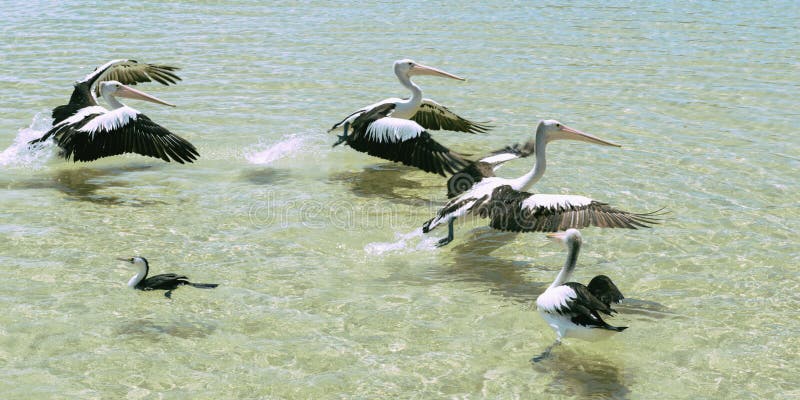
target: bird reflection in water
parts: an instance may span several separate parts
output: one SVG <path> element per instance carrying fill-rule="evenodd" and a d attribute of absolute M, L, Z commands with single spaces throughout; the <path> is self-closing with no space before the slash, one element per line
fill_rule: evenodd
<path fill-rule="evenodd" d="M 552 394 L 582 398 L 615 399 L 626 399 L 630 397 L 630 391 L 629 386 L 631 378 L 613 361 L 600 355 L 587 353 L 581 349 L 572 349 L 567 345 L 558 352 L 554 354 L 549 363 L 530 364 L 536 373 L 552 376 L 552 379 L 547 386 L 546 392 Z"/>
<path fill-rule="evenodd" d="M 353 194 L 359 197 L 376 198 L 382 198 L 398 204 L 417 206 L 426 206 L 430 200 L 411 193 L 416 193 L 424 187 L 420 182 L 405 178 L 406 175 L 416 171 L 413 168 L 395 164 L 386 163 L 371 166 L 356 172 L 343 172 L 331 175 L 330 181 L 348 183 Z"/>
<path fill-rule="evenodd" d="M 97 191 L 111 187 L 126 187 L 129 183 L 113 179 L 119 176 L 131 172 L 136 172 L 150 169 L 150 164 L 124 167 L 110 168 L 91 168 L 69 169 L 60 170 L 53 178 L 52 187 L 64 193 L 72 200 L 85 201 L 103 205 L 123 205 L 144 206 L 158 204 L 166 204 L 165 202 L 156 200 L 143 200 L 127 198 L 122 198 L 118 196 L 101 194 Z"/>

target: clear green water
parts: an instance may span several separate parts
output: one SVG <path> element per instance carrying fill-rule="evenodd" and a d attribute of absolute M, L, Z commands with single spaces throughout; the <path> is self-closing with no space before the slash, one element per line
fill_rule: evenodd
<path fill-rule="evenodd" d="M 0 20 L 0 174 L 0 392 L 3 399 L 58 398 L 196 399 L 209 398 L 800 398 L 798 261 L 800 140 L 798 3 L 794 2 L 660 2 L 645 7 L 637 2 L 559 4 L 555 2 L 440 5 L 429 2 L 268 4 L 257 2 L 166 4 L 158 2 L 6 2 Z M 613 322 L 631 328 L 607 342 L 567 341 L 548 362 L 533 366 L 527 361 L 555 339 L 532 305 L 563 263 L 564 251 L 538 234 L 505 235 L 477 225 L 459 227 L 455 242 L 443 250 L 431 249 L 432 238 L 413 233 L 444 200 L 442 179 L 341 148 L 331 149 L 326 128 L 360 106 L 405 93 L 391 73 L 391 62 L 406 56 L 469 78 L 465 83 L 419 77 L 426 94 L 473 120 L 490 120 L 498 127 L 489 135 L 436 134 L 441 143 L 475 154 L 529 138 L 539 118 L 550 118 L 623 145 L 622 150 L 559 141 L 548 148 L 548 174 L 535 188 L 539 192 L 585 194 L 630 210 L 670 209 L 664 226 L 642 231 L 584 230 L 585 244 L 574 279 L 585 282 L 600 272 L 611 276 L 629 299 Z M 202 158 L 193 165 L 174 165 L 136 156 L 116 157 L 89 164 L 69 164 L 44 155 L 16 154 L 15 141 L 47 128 L 49 110 L 69 99 L 71 83 L 107 60 L 122 57 L 180 66 L 183 82 L 176 87 L 141 86 L 148 92 L 179 105 L 175 110 L 139 102 L 130 104 L 198 146 Z M 169 302 L 157 293 L 132 292 L 124 286 L 134 271 L 112 259 L 136 254 L 150 258 L 154 272 L 181 272 L 200 282 L 222 283 L 213 292 L 180 288 Z M 523 160 L 501 170 L 507 178 L 522 174 L 531 164 Z"/>

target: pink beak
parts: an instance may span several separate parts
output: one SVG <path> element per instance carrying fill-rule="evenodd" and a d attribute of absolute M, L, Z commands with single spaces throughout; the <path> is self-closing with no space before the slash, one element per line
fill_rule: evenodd
<path fill-rule="evenodd" d="M 608 146 L 621 147 L 623 146 L 607 141 L 606 141 L 597 137 L 563 125 L 561 125 L 560 130 L 567 133 L 571 134 L 570 139 Z"/>
<path fill-rule="evenodd" d="M 116 91 L 115 95 L 132 99 L 144 100 L 147 101 L 168 106 L 175 107 L 175 105 L 162 100 L 138 90 L 132 88 L 126 85 L 121 85 Z"/>
<path fill-rule="evenodd" d="M 435 68 L 419 64 L 415 64 L 411 69 L 411 73 L 418 75 L 428 75 L 444 77 L 462 81 L 466 79 Z"/>

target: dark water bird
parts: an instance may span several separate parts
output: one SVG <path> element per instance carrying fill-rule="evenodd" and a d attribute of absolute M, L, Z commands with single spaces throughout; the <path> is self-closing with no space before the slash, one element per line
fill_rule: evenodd
<path fill-rule="evenodd" d="M 496 177 L 484 178 L 465 192 L 452 199 L 439 210 L 435 217 L 423 224 L 423 232 L 426 233 L 445 223 L 448 227 L 448 236 L 438 241 L 438 246 L 444 246 L 453 240 L 455 220 L 469 216 L 476 216 L 490 219 L 489 226 L 499 230 L 518 232 L 554 232 L 571 228 L 583 228 L 589 226 L 636 229 L 658 223 L 657 212 L 640 214 L 619 210 L 603 203 L 584 196 L 573 195 L 534 194 L 525 191 L 543 176 L 546 168 L 545 148 L 547 143 L 554 140 L 575 140 L 608 146 L 620 146 L 566 126 L 555 120 L 543 120 L 538 125 L 535 140 L 535 164 L 527 174 L 515 179 L 508 179 Z"/>
<path fill-rule="evenodd" d="M 40 138 L 29 142 L 34 144 L 46 141 L 52 137 L 61 150 L 59 155 L 67 160 L 80 161 L 92 161 L 99 158 L 128 153 L 134 153 L 181 163 L 194 161 L 199 155 L 195 147 L 189 142 L 157 124 L 140 112 L 119 102 L 116 96 L 142 100 L 169 106 L 173 105 L 129 86 L 139 83 L 154 81 L 165 85 L 174 84 L 181 79 L 174 72 L 178 68 L 169 66 L 140 63 L 133 60 L 113 60 L 101 66 L 81 80 L 76 82 L 69 103 L 55 108 L 52 113 L 54 119 L 52 128 Z M 98 94 L 108 103 L 111 109 L 100 106 L 97 101 Z"/>
<path fill-rule="evenodd" d="M 567 261 L 555 280 L 536 300 L 537 308 L 543 318 L 557 334 L 556 341 L 538 356 L 534 357 L 531 361 L 538 362 L 549 356 L 553 348 L 565 338 L 573 337 L 591 341 L 604 339 L 628 328 L 611 326 L 601 318 L 600 313 L 610 316 L 617 311 L 611 308 L 611 304 L 620 302 L 624 297 L 610 278 L 604 275 L 598 275 L 591 280 L 588 287 L 576 282 L 567 282 L 575 268 L 582 241 L 581 233 L 576 229 L 570 229 L 564 232 L 547 234 L 548 236 L 564 243 L 568 251 Z"/>
<path fill-rule="evenodd" d="M 486 178 L 495 176 L 495 172 L 504 164 L 509 161 L 530 156 L 535 150 L 535 137 L 523 144 L 519 143 L 496 150 L 477 160 L 469 163 L 469 165 L 451 176 L 448 180 L 447 185 L 448 190 L 447 197 L 452 198 L 468 190 L 475 184 Z"/>
<path fill-rule="evenodd" d="M 127 285 L 134 289 L 146 291 L 153 290 L 166 290 L 165 295 L 167 298 L 171 298 L 171 292 L 180 286 L 188 285 L 197 288 L 201 288 L 205 289 L 216 288 L 219 284 L 199 283 L 193 283 L 189 281 L 187 276 L 170 273 L 155 275 L 147 278 L 149 270 L 149 263 L 144 257 L 137 256 L 129 258 L 118 258 L 118 260 L 133 264 L 139 270 L 129 281 Z"/>
<path fill-rule="evenodd" d="M 435 141 L 431 137 L 429 130 L 446 130 L 473 133 L 487 132 L 491 127 L 487 125 L 470 121 L 459 116 L 444 106 L 430 99 L 423 98 L 421 88 L 410 79 L 414 75 L 430 75 L 459 80 L 465 79 L 435 68 L 419 64 L 408 58 L 394 62 L 394 71 L 401 83 L 412 92 L 412 96 L 406 99 L 388 98 L 355 111 L 333 126 L 328 132 L 342 128 L 344 133 L 333 146 L 345 143 L 358 151 L 382 158 L 418 167 L 428 172 L 441 174 L 452 173 L 467 166 L 468 162 Z M 353 127 L 353 134 L 348 136 L 348 130 Z"/>

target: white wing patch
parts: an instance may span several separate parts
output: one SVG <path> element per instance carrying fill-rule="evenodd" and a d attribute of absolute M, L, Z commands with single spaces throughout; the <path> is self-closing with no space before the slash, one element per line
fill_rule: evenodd
<path fill-rule="evenodd" d="M 127 106 L 125 106 L 120 108 L 109 111 L 102 115 L 95 117 L 78 130 L 81 132 L 88 132 L 94 134 L 100 131 L 110 132 L 118 129 L 137 119 L 139 112 L 132 108 Z"/>
<path fill-rule="evenodd" d="M 573 289 L 568 286 L 563 285 L 553 288 L 549 288 L 537 298 L 536 303 L 539 310 L 546 313 L 554 313 L 558 310 L 567 306 L 567 302 L 576 298 L 578 296 Z"/>
<path fill-rule="evenodd" d="M 535 194 L 525 199 L 521 204 L 521 208 L 525 208 L 533 210 L 539 208 L 562 209 L 570 207 L 588 206 L 593 200 L 584 196 L 574 195 L 562 195 L 540 194 Z"/>
<path fill-rule="evenodd" d="M 94 114 L 102 114 L 107 112 L 107 109 L 101 106 L 91 106 L 80 109 L 73 115 L 55 125 L 57 126 L 72 125 L 78 123 L 84 119 L 88 116 Z"/>
<path fill-rule="evenodd" d="M 367 129 L 366 134 L 368 140 L 380 143 L 384 142 L 397 143 L 409 140 L 419 136 L 425 130 L 421 126 L 414 121 L 403 119 L 387 117 L 388 118 L 382 118 L 371 123 Z"/>

